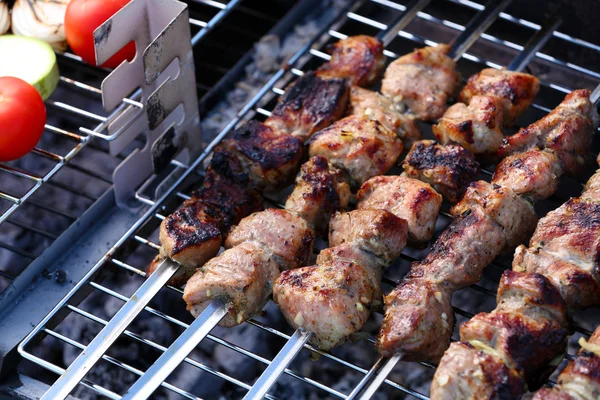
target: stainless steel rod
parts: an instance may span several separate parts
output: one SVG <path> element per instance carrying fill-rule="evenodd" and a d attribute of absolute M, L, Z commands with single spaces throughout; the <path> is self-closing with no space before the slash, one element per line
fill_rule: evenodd
<path fill-rule="evenodd" d="M 449 56 L 456 61 L 461 58 L 465 51 L 467 51 L 479 38 L 481 33 L 485 32 L 492 23 L 496 20 L 499 15 L 513 0 L 490 0 L 486 5 L 484 10 L 478 13 L 465 27 L 464 31 L 460 34 L 449 44 L 451 48 Z"/>
<path fill-rule="evenodd" d="M 563 21 L 560 17 L 556 17 L 543 24 L 542 26 L 530 39 L 525 45 L 522 51 L 505 67 L 509 70 L 517 72 L 521 72 L 531 61 L 553 35 L 553 34 Z"/>
<path fill-rule="evenodd" d="M 293 360 L 306 343 L 310 338 L 312 334 L 301 329 L 297 329 L 284 346 L 263 372 L 249 391 L 244 398 L 244 400 L 255 400 L 262 399 L 268 392 L 275 383 L 279 377 Z"/>
<path fill-rule="evenodd" d="M 219 300 L 213 300 L 208 306 L 159 358 L 129 389 L 123 396 L 123 400 L 140 400 L 149 398 L 154 392 L 182 362 L 187 356 L 208 334 L 221 320 L 226 315 L 227 310 L 223 303 Z"/>
<path fill-rule="evenodd" d="M 421 11 L 429 4 L 431 0 L 412 0 L 406 7 L 405 11 L 400 15 L 396 22 L 389 25 L 384 31 L 380 32 L 377 36 L 384 44 L 386 46 L 390 43 L 398 36 L 398 32 L 402 31 L 416 16 Z"/>
<path fill-rule="evenodd" d="M 381 368 L 385 360 L 383 357 L 380 357 L 363 378 L 357 385 L 349 395 L 348 394 L 347 400 L 351 400 L 356 398 L 360 394 L 367 383 L 369 383 Z"/>
<path fill-rule="evenodd" d="M 92 341 L 79 355 L 67 369 L 43 396 L 42 400 L 65 399 L 69 394 L 134 319 L 174 274 L 179 269 L 179 265 L 169 260 L 164 260 L 155 271 L 138 289 L 110 321 Z"/>
<path fill-rule="evenodd" d="M 360 398 L 360 400 L 367 400 L 371 398 L 379 388 L 384 381 L 401 359 L 403 355 L 397 354 L 387 360 L 387 361 L 376 374 L 374 379 L 371 383 L 366 389 L 363 394 Z"/>

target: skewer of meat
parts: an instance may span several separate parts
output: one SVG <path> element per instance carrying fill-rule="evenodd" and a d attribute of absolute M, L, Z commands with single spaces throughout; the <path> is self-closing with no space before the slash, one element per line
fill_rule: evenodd
<path fill-rule="evenodd" d="M 302 143 L 315 133 L 342 117 L 347 109 L 350 82 L 360 84 L 369 84 L 381 72 L 383 56 L 383 46 L 377 39 L 366 36 L 357 36 L 338 42 L 334 47 L 331 61 L 315 73 L 310 72 L 296 80 L 279 100 L 271 116 L 263 123 L 251 121 L 236 130 L 215 149 L 203 186 L 179 209 L 170 215 L 162 222 L 160 232 L 161 251 L 146 271 L 151 274 L 165 258 L 173 260 L 183 266 L 171 280 L 172 284 L 184 284 L 197 268 L 216 255 L 230 228 L 251 213 L 262 209 L 262 192 L 286 186 L 295 175 L 302 159 Z"/>
<path fill-rule="evenodd" d="M 516 250 L 513 262 L 513 271 L 507 271 L 503 276 L 498 294 L 498 306 L 490 313 L 480 313 L 461 327 L 461 342 L 453 343 L 444 355 L 434 378 L 431 390 L 431 398 L 437 400 L 454 398 L 475 399 L 492 399 L 500 393 L 509 393 L 516 399 L 525 391 L 526 385 L 533 386 L 544 378 L 551 362 L 565 351 L 569 326 L 566 310 L 600 305 L 600 277 L 596 260 L 600 242 L 600 224 L 598 220 L 600 209 L 600 169 L 588 182 L 580 198 L 572 199 L 540 220 L 528 248 L 521 246 Z M 580 395 L 594 388 L 576 377 L 583 372 L 572 365 L 565 370 L 565 397 L 571 387 L 574 391 L 581 386 Z M 538 397 L 547 392 L 554 393 L 557 399 L 562 389 L 543 391 Z M 488 360 L 485 367 L 477 366 L 477 361 Z M 482 368 L 486 370 L 487 376 L 475 372 Z M 470 372 L 475 373 L 468 379 L 464 379 Z M 458 373 L 457 368 L 460 364 L 463 372 Z"/>
<path fill-rule="evenodd" d="M 533 400 L 591 400 L 600 398 L 600 327 L 598 327 L 588 341 L 581 337 L 579 341 L 581 348 L 577 356 L 567 364 L 558 377 L 557 384 L 552 388 L 544 388 L 537 391 L 533 397 Z"/>
<path fill-rule="evenodd" d="M 408 231 L 412 241 L 426 240 L 431 237 L 441 198 L 429 185 L 407 177 L 388 177 L 378 176 L 366 182 L 358 193 L 359 209 L 351 213 L 337 215 L 331 221 L 330 243 L 333 247 L 325 250 L 319 255 L 316 266 L 284 271 L 274 285 L 274 299 L 290 324 L 298 329 L 290 340 L 248 393 L 247 398 L 259 398 L 267 392 L 275 377 L 279 375 L 303 345 L 309 339 L 321 349 L 328 350 L 342 342 L 350 335 L 360 329 L 370 313 L 370 306 L 375 305 L 373 293 L 379 302 L 382 267 L 390 264 L 389 253 L 385 257 L 368 248 L 385 241 L 386 227 L 372 227 L 376 222 L 372 208 L 389 210 L 409 219 Z M 404 108 L 403 96 L 399 93 L 406 93 L 408 101 L 420 95 L 425 99 L 433 101 L 432 94 L 439 103 L 438 108 L 443 110 L 449 95 L 456 90 L 460 76 L 456 70 L 454 61 L 447 56 L 448 46 L 442 45 L 434 49 L 418 50 L 392 64 L 385 73 L 389 79 L 387 89 L 398 88 L 391 99 L 364 89 L 353 88 L 351 92 L 351 104 L 349 112 L 378 120 L 392 129 L 401 124 L 406 128 L 399 131 L 403 138 L 411 141 L 417 138 L 413 131 L 414 117 L 399 117 L 398 110 Z M 431 75 L 436 75 L 436 80 L 446 80 L 446 85 L 440 88 L 439 82 L 430 82 Z M 356 264 L 359 268 L 349 269 L 345 262 Z M 411 86 L 423 82 L 420 91 Z M 420 118 L 432 118 L 421 113 Z M 418 104 L 412 102 L 413 109 Z"/>
<path fill-rule="evenodd" d="M 312 251 L 314 236 L 313 229 L 324 230 L 332 212 L 346 207 L 350 196 L 349 187 L 344 178 L 357 185 L 372 176 L 384 173 L 392 167 L 402 150 L 402 144 L 398 136 L 377 122 L 364 117 L 350 116 L 317 133 L 309 148 L 310 160 L 304 165 L 284 210 L 270 209 L 247 216 L 231 231 L 225 243 L 227 250 L 203 265 L 188 281 L 183 296 L 191 313 L 196 317 L 214 300 L 219 299 L 226 304 L 227 314 L 220 324 L 226 326 L 236 325 L 260 311 L 271 294 L 271 288 L 280 271 L 299 267 L 305 264 Z M 326 157 L 322 157 L 325 148 L 330 150 Z"/>
<path fill-rule="evenodd" d="M 413 263 L 411 270 L 399 286 L 386 297 L 386 312 L 377 343 L 380 352 L 386 356 L 402 354 L 404 359 L 437 362 L 448 346 L 454 323 L 454 316 L 450 302 L 452 293 L 478 281 L 484 268 L 503 250 L 509 250 L 529 236 L 535 226 L 536 217 L 530 201 L 547 197 L 555 190 L 557 177 L 565 171 L 574 173 L 581 167 L 567 162 L 576 155 L 584 159 L 589 158 L 589 144 L 596 125 L 595 111 L 589 98 L 590 90 L 578 90 L 569 94 L 561 104 L 547 116 L 517 133 L 515 137 L 525 136 L 526 131 L 531 146 L 529 150 L 512 154 L 501 162 L 496 171 L 491 184 L 484 181 L 477 182 L 470 187 L 462 200 L 452 209 L 455 219 L 434 245 L 429 255 L 422 261 Z M 558 114 L 561 122 L 556 124 Z"/>

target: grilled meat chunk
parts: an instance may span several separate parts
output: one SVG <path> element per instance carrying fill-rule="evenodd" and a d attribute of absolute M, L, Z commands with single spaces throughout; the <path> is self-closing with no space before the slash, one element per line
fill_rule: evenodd
<path fill-rule="evenodd" d="M 289 185 L 302 160 L 302 142 L 298 138 L 282 133 L 256 121 L 249 121 L 235 131 L 218 146 L 228 152 L 230 156 L 237 157 L 240 163 L 249 174 L 253 186 L 265 190 L 281 188 Z"/>
<path fill-rule="evenodd" d="M 592 135 L 598 125 L 598 116 L 595 106 L 590 102 L 590 90 L 575 90 L 566 96 L 564 100 L 549 114 L 525 128 L 520 129 L 518 133 L 506 139 L 500 149 L 499 154 L 503 157 L 513 153 L 523 151 L 532 147 L 552 150 L 560 158 L 566 172 L 572 174 L 577 174 L 583 171 L 590 159 L 591 154 L 589 150 L 591 146 Z"/>
<path fill-rule="evenodd" d="M 484 267 L 505 247 L 506 236 L 502 228 L 491 218 L 484 213 L 480 207 L 476 207 L 458 216 L 439 238 L 426 258 L 422 261 L 413 263 L 410 271 L 401 284 L 385 297 L 386 312 L 377 341 L 377 346 L 382 355 L 389 356 L 402 352 L 404 360 L 413 360 L 437 362 L 447 347 L 453 330 L 454 318 L 450 302 L 452 292 L 477 282 L 480 278 Z"/>
<path fill-rule="evenodd" d="M 276 131 L 289 134 L 304 141 L 308 139 L 316 132 L 330 125 L 345 114 L 349 98 L 349 85 L 345 79 L 323 79 L 312 72 L 308 72 L 286 88 L 285 94 L 279 98 L 278 103 L 271 115 L 264 123 Z"/>
<path fill-rule="evenodd" d="M 556 386 L 550 389 L 545 387 L 534 394 L 533 400 L 577 400 L 600 399 L 600 327 L 597 328 L 588 341 L 579 340 L 582 347 L 575 359 L 570 361 L 558 377 Z"/>
<path fill-rule="evenodd" d="M 361 86 L 368 86 L 374 83 L 379 77 L 385 65 L 385 57 L 383 54 L 384 47 L 382 42 L 377 38 L 365 35 L 357 35 L 335 42 L 327 48 L 331 54 L 331 60 L 316 70 L 316 75 L 325 79 L 338 78 L 346 78 L 351 84 Z"/>
<path fill-rule="evenodd" d="M 275 260 L 281 270 L 296 268 L 307 264 L 312 254 L 312 249 L 315 236 L 313 231 L 304 219 L 285 210 L 277 209 L 269 209 L 253 214 L 241 220 L 239 224 L 232 229 L 225 242 L 225 248 L 231 248 L 246 242 L 257 242 L 272 251 Z"/>
<path fill-rule="evenodd" d="M 358 209 L 364 210 L 369 209 L 386 210 L 407 221 L 410 242 L 424 242 L 429 240 L 433 234 L 437 218 L 442 202 L 442 197 L 429 184 L 410 178 L 402 176 L 376 176 L 365 182 L 357 193 Z"/>
<path fill-rule="evenodd" d="M 541 151 L 536 147 L 526 152 L 515 154 L 504 159 L 497 167 L 494 175 L 492 179 L 492 183 L 505 187 L 509 187 L 516 193 L 530 198 L 535 201 L 547 198 L 556 191 L 558 184 L 558 178 L 563 174 L 563 169 L 559 158 L 552 152 L 547 150 Z"/>
<path fill-rule="evenodd" d="M 380 282 L 383 268 L 389 265 L 400 254 L 406 243 L 408 229 L 405 221 L 384 210 L 356 210 L 349 213 L 338 213 L 332 218 L 330 232 L 330 248 L 323 250 L 317 258 L 317 265 L 283 272 L 273 288 L 274 299 L 290 324 L 295 327 L 301 327 L 314 334 L 311 340 L 315 345 L 324 350 L 328 350 L 342 342 L 349 336 L 359 330 L 366 321 L 370 313 L 369 307 L 381 305 Z"/>
<path fill-rule="evenodd" d="M 517 249 L 513 262 L 513 270 L 531 273 L 539 273 L 549 278 L 558 289 L 569 307 L 576 308 L 581 308 L 600 305 L 600 267 L 598 262 L 600 255 L 600 201 L 586 200 L 582 198 L 571 199 L 559 208 L 547 214 L 539 223 L 528 248 L 521 246 Z"/>
<path fill-rule="evenodd" d="M 383 174 L 393 166 L 401 152 L 403 147 L 402 143 L 395 133 L 391 131 L 378 121 L 371 120 L 367 117 L 348 116 L 316 134 L 309 142 L 309 156 L 324 156 L 331 165 L 347 172 L 350 178 L 352 187 L 357 188 L 370 177 Z"/>
<path fill-rule="evenodd" d="M 219 325 L 228 327 L 237 325 L 250 316 L 259 312 L 269 298 L 274 280 L 279 276 L 278 266 L 271 250 L 257 242 L 244 242 L 239 245 L 229 249 L 209 261 L 190 278 L 185 288 L 183 297 L 191 314 L 196 317 L 205 309 L 212 300 L 220 299 L 226 304 L 228 312 Z"/>
<path fill-rule="evenodd" d="M 192 206 L 196 203 L 200 204 L 205 213 L 214 218 L 218 221 L 222 236 L 226 237 L 232 225 L 236 224 L 244 217 L 252 213 L 263 209 L 263 198 L 257 191 L 244 186 L 230 179 L 215 172 L 211 166 L 208 170 L 201 188 L 193 192 L 191 198 L 183 203 L 184 207 Z"/>
<path fill-rule="evenodd" d="M 344 213 L 337 213 L 330 222 L 329 237 L 329 244 L 331 248 L 347 243 L 370 254 L 376 255 L 377 264 L 361 265 L 363 267 L 377 268 L 380 266 L 387 267 L 400 255 L 402 250 L 406 245 L 408 230 L 408 224 L 405 220 L 383 209 L 362 209 Z"/>
<path fill-rule="evenodd" d="M 539 80 L 534 76 L 529 74 L 505 70 L 499 70 L 491 68 L 487 68 L 470 77 L 467 83 L 458 96 L 459 101 L 468 104 L 477 96 L 481 95 L 498 97 L 502 104 L 503 118 L 505 128 L 514 125 L 515 121 L 531 104 L 539 90 Z"/>
<path fill-rule="evenodd" d="M 182 208 L 169 215 L 162 221 L 159 234 L 161 246 L 161 256 L 151 263 L 146 272 L 151 275 L 163 258 L 167 257 L 183 265 L 179 272 L 168 281 L 173 285 L 183 285 L 195 271 L 200 266 L 209 259 L 217 255 L 221 245 L 222 238 L 226 237 L 232 225 L 238 223 L 240 219 L 249 214 L 263 208 L 263 197 L 249 185 L 248 176 L 242 171 L 237 159 L 232 158 L 218 151 L 213 157 L 202 187 L 194 192 L 189 200 L 185 201 Z"/>
<path fill-rule="evenodd" d="M 169 282 L 174 285 L 180 285 L 195 272 L 195 270 L 217 254 L 221 246 L 222 238 L 219 221 L 209 215 L 205 211 L 202 203 L 197 202 L 180 209 L 169 215 L 161 223 L 159 234 L 162 255 L 171 259 L 184 267 L 184 272 Z M 149 273 L 153 272 L 156 266 L 151 264 Z"/>
<path fill-rule="evenodd" d="M 456 342 L 451 344 L 440 362 L 431 384 L 430 398 L 437 400 L 485 400 L 518 399 L 522 389 L 523 383 L 519 375 L 504 364 L 501 358 L 494 354 L 485 352 L 467 343 Z"/>
<path fill-rule="evenodd" d="M 506 236 L 506 246 L 505 250 L 512 250 L 519 244 L 529 238 L 535 229 L 537 218 L 532 204 L 507 187 L 492 184 L 485 181 L 476 181 L 470 185 L 461 201 L 454 206 L 451 210 L 451 214 L 456 217 L 474 208 L 481 208 L 484 213 L 493 219 L 496 223 L 502 227 Z"/>
<path fill-rule="evenodd" d="M 469 184 L 474 180 L 479 171 L 479 165 L 472 153 L 460 146 L 451 144 L 442 146 L 431 140 L 423 140 L 414 143 L 411 149 L 402 164 L 404 175 L 428 183 L 449 202 L 454 203 L 459 200 Z"/>
<path fill-rule="evenodd" d="M 403 56 L 391 63 L 386 70 L 382 84 L 381 92 L 392 100 L 397 109 L 403 112 L 406 107 L 421 120 L 430 121 L 441 117 L 446 109 L 446 105 L 449 99 L 454 96 L 460 83 L 460 74 L 456 69 L 456 63 L 446 55 L 451 47 L 441 44 L 436 47 L 429 47 L 418 49 L 411 53 Z"/>
<path fill-rule="evenodd" d="M 411 114 L 403 114 L 398 111 L 390 99 L 376 92 L 356 86 L 352 86 L 350 94 L 350 104 L 348 108 L 348 115 L 366 116 L 372 119 L 380 122 L 393 132 L 396 132 L 406 148 L 410 148 L 414 141 L 421 139 L 421 133 L 416 122 L 415 117 Z"/>
<path fill-rule="evenodd" d="M 433 379 L 430 396 L 432 400 L 448 399 L 448 393 L 462 399 L 497 399 L 500 394 L 511 394 L 510 398 L 520 398 L 525 388 L 524 381 L 530 383 L 538 378 L 546 369 L 551 360 L 565 350 L 569 325 L 566 306 L 557 290 L 544 276 L 537 274 L 526 274 L 505 270 L 500 283 L 498 293 L 498 307 L 490 313 L 480 313 L 461 327 L 461 343 L 452 345 L 442 359 Z M 487 360 L 491 363 L 483 368 L 485 373 L 468 373 L 482 369 L 476 366 L 483 360 Z"/>
<path fill-rule="evenodd" d="M 502 114 L 502 102 L 497 96 L 481 96 L 477 95 L 472 98 L 469 105 L 462 103 L 456 103 L 447 110 L 437 124 L 433 126 L 433 133 L 441 144 L 457 143 L 473 153 L 479 155 L 495 155 L 502 143 L 503 135 L 501 128 L 503 119 Z"/>
<path fill-rule="evenodd" d="M 386 357 L 390 357 L 399 352 L 403 354 L 402 359 L 406 361 L 419 360 L 437 362 L 447 347 L 454 323 L 450 296 L 445 294 L 442 286 L 426 280 L 414 280 L 406 279 L 384 298 L 386 312 L 376 344 L 380 353 Z"/>
<path fill-rule="evenodd" d="M 334 260 L 320 265 L 284 271 L 276 281 L 273 290 L 274 302 L 278 304 L 285 318 L 293 328 L 302 328 L 313 333 L 310 341 L 316 346 L 326 351 L 346 340 L 349 334 L 354 332 L 366 322 L 370 313 L 369 308 L 377 289 L 372 283 L 364 269 L 356 263 L 338 260 Z"/>
<path fill-rule="evenodd" d="M 333 213 L 338 210 L 346 210 L 351 196 L 349 184 L 344 181 L 342 171 L 335 168 L 330 168 L 325 157 L 313 157 L 301 166 L 301 170 L 296 179 L 296 183 L 293 191 L 287 199 L 285 206 L 286 210 L 303 218 L 318 233 L 325 233 L 330 219 Z"/>

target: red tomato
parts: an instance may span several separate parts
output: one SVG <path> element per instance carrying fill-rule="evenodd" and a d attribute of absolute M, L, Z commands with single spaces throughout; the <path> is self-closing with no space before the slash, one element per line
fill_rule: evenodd
<path fill-rule="evenodd" d="M 38 142 L 43 132 L 46 119 L 46 109 L 41 96 L 33 86 L 18 78 L 10 77 L 0 77 L 0 161 L 10 161 L 23 156 L 33 149 Z"/>
<path fill-rule="evenodd" d="M 67 41 L 72 50 L 86 62 L 92 65 L 97 65 L 95 55 L 93 34 L 94 30 L 125 6 L 131 0 L 72 0 L 69 4 L 66 11 L 64 26 Z M 109 59 L 102 67 L 115 68 L 125 60 L 131 61 L 136 56 L 135 44 L 131 42 Z"/>

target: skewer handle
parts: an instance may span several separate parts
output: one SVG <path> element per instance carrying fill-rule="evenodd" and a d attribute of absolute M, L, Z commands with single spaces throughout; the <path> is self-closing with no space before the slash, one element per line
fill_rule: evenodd
<path fill-rule="evenodd" d="M 257 380 L 244 398 L 244 400 L 258 400 L 263 398 L 279 377 L 296 356 L 310 338 L 312 334 L 301 329 L 297 329 L 284 346 Z"/>
<path fill-rule="evenodd" d="M 464 31 L 455 38 L 450 44 L 451 50 L 448 56 L 456 61 L 461 58 L 465 51 L 469 49 L 479 38 L 482 33 L 494 22 L 499 14 L 506 9 L 513 0 L 491 0 L 485 5 L 485 9 L 478 13 L 465 27 Z"/>

